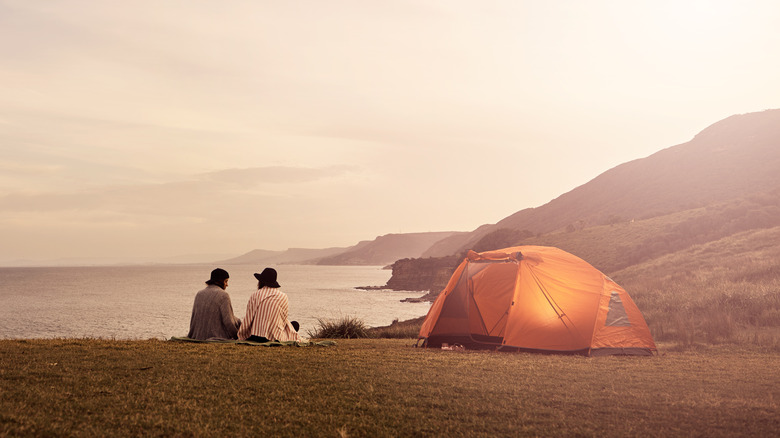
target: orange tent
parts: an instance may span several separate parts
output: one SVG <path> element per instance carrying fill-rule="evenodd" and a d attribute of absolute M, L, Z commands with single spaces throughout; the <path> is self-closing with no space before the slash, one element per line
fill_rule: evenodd
<path fill-rule="evenodd" d="M 626 291 L 608 277 L 583 260 L 558 248 L 535 246 L 521 246 L 480 253 L 471 251 L 455 271 L 446 287 L 431 306 L 419 335 L 425 347 L 440 347 L 443 343 L 461 344 L 469 348 L 492 348 L 514 351 L 564 352 L 591 355 L 625 354 L 648 355 L 657 350 L 644 318 Z"/>

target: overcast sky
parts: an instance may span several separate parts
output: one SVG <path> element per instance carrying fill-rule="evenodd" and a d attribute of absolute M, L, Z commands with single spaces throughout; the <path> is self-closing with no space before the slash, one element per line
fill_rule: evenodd
<path fill-rule="evenodd" d="M 351 245 L 386 233 L 467 230 L 493 223 L 523 208 L 540 206 L 614 166 L 690 140 L 698 131 L 730 115 L 780 107 L 780 1 L 585 1 L 321 1 L 64 1 L 0 0 L 0 264 L 20 259 L 47 260 L 72 257 L 157 260 L 184 254 L 241 254 L 253 249 L 319 248 Z"/>

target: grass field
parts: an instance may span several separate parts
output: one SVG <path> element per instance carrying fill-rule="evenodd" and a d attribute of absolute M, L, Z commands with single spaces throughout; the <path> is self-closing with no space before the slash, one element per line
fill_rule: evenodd
<path fill-rule="evenodd" d="M 411 347 L 412 340 L 356 339 L 339 341 L 335 347 L 258 347 L 216 344 L 192 344 L 163 341 L 54 340 L 0 340 L 0 435 L 155 436 L 253 435 L 258 436 L 596 436 L 777 436 L 780 430 L 780 354 L 752 347 L 714 346 L 675 351 L 661 345 L 658 357 L 586 357 L 489 352 L 425 350 Z"/>

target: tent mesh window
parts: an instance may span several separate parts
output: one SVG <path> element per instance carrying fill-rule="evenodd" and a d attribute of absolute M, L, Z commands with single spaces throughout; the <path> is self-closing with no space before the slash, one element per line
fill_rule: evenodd
<path fill-rule="evenodd" d="M 631 325 L 619 295 L 618 291 L 612 291 L 609 303 L 608 311 L 605 326 L 629 326 Z"/>

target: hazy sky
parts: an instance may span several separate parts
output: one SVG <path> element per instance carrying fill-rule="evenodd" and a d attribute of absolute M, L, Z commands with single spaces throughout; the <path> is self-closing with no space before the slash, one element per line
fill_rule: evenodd
<path fill-rule="evenodd" d="M 467 231 L 499 220 L 523 208 L 539 206 L 619 164 L 687 141 L 707 126 L 730 115 L 780 107 L 780 1 L 724 1 L 452 1 L 154 1 L 0 0 L 0 263 L 21 259 L 44 260 L 67 257 L 160 259 L 183 254 L 240 254 L 256 248 L 347 246 L 388 233 L 457 230 Z"/>

